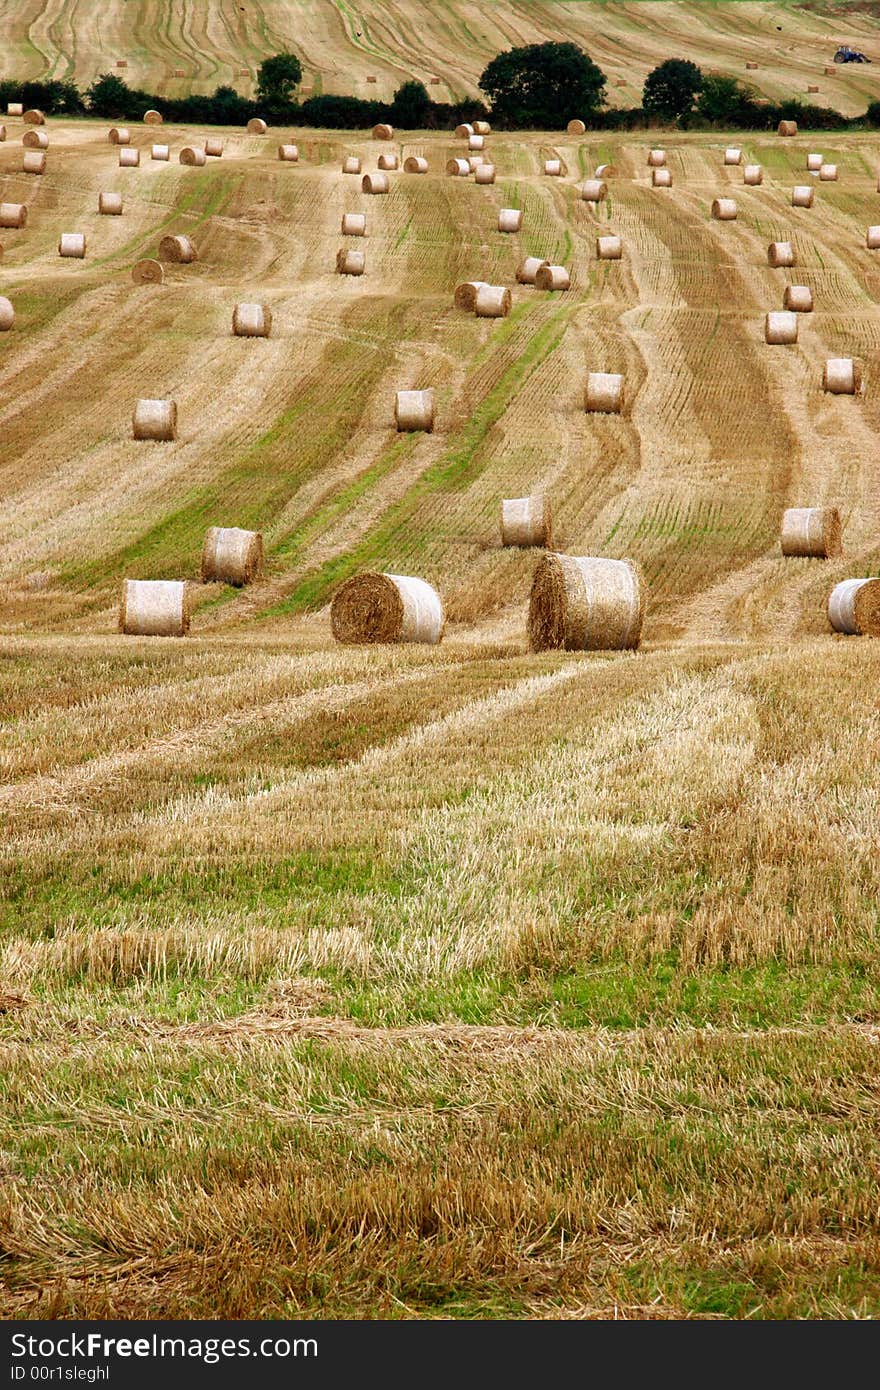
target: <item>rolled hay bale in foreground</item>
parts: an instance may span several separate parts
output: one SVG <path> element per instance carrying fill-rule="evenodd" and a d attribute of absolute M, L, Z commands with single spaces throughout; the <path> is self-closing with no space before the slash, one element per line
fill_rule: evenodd
<path fill-rule="evenodd" d="M 343 235 L 358 236 L 366 236 L 366 214 L 362 213 L 345 213 L 342 218 L 341 231 Z"/>
<path fill-rule="evenodd" d="M 624 379 L 622 374 L 598 372 L 592 372 L 588 374 L 585 392 L 585 411 L 592 413 L 621 413 L 624 401 Z"/>
<path fill-rule="evenodd" d="M 718 198 L 712 201 L 711 210 L 711 214 L 714 219 L 719 220 L 736 220 L 737 216 L 737 205 L 734 199 L 727 198 Z"/>
<path fill-rule="evenodd" d="M 334 637 L 341 643 L 386 643 L 409 642 L 436 644 L 442 639 L 445 623 L 443 606 L 439 595 L 433 587 L 417 577 L 368 572 L 353 577 L 340 586 L 334 595 L 331 605 L 331 626 Z"/>
<path fill-rule="evenodd" d="M 177 435 L 177 405 L 174 400 L 168 399 L 143 398 L 136 401 L 132 419 L 133 439 L 138 440 L 148 440 L 164 442 L 173 441 Z"/>
<path fill-rule="evenodd" d="M 204 152 L 207 157 L 222 157 L 224 150 L 224 141 L 221 137 L 215 136 L 209 136 L 205 138 L 204 148 Z"/>
<path fill-rule="evenodd" d="M 569 121 L 567 125 L 567 132 L 569 135 L 580 136 L 585 134 L 586 130 L 586 126 L 583 120 L 576 118 Z"/>
<path fill-rule="evenodd" d="M 145 259 L 136 263 L 132 268 L 131 276 L 134 283 L 139 284 L 160 284 L 164 282 L 164 271 L 162 265 L 158 260 L 150 259 Z"/>
<path fill-rule="evenodd" d="M 365 274 L 365 251 L 343 248 L 337 252 L 336 261 L 336 273 L 358 276 Z"/>
<path fill-rule="evenodd" d="M 531 590 L 528 621 L 528 632 L 531 649 L 535 652 L 562 648 L 577 651 L 635 649 L 639 645 L 644 614 L 644 602 L 640 571 L 630 560 L 614 560 L 597 557 L 577 557 L 552 553 L 541 558 L 536 568 Z"/>
<path fill-rule="evenodd" d="M 745 185 L 755 186 L 763 184 L 763 170 L 761 165 L 757 164 L 749 164 L 744 167 L 743 181 Z"/>
<path fill-rule="evenodd" d="M 475 133 L 468 138 L 468 149 L 474 151 L 482 151 L 485 146 L 485 137 Z"/>
<path fill-rule="evenodd" d="M 28 174 L 41 175 L 45 173 L 47 157 L 45 151 L 39 150 L 25 150 L 22 160 L 22 172 Z"/>
<path fill-rule="evenodd" d="M 428 163 L 427 159 L 421 156 L 410 156 L 405 159 L 403 166 L 404 172 L 414 174 L 426 174 L 428 171 Z"/>
<path fill-rule="evenodd" d="M 135 148 L 121 148 L 119 151 L 118 163 L 120 167 L 138 167 L 140 163 L 140 151 Z"/>
<path fill-rule="evenodd" d="M 652 186 L 656 188 L 671 188 L 673 183 L 671 170 L 667 168 L 656 168 L 652 170 Z"/>
<path fill-rule="evenodd" d="M 549 549 L 552 545 L 552 515 L 549 501 L 542 493 L 527 497 L 501 500 L 501 546 L 523 548 L 540 547 Z"/>
<path fill-rule="evenodd" d="M 470 312 L 474 312 L 476 307 L 476 299 L 478 291 L 485 286 L 487 282 L 476 281 L 472 282 L 464 282 L 458 285 L 454 292 L 454 307 Z"/>
<path fill-rule="evenodd" d="M 159 125 L 163 124 L 163 116 L 156 109 L 151 109 L 146 111 L 143 117 L 143 123 L 150 125 Z"/>
<path fill-rule="evenodd" d="M 347 156 L 344 161 L 342 167 L 343 174 L 361 174 L 361 159 L 357 156 Z"/>
<path fill-rule="evenodd" d="M 795 265 L 795 254 L 791 242 L 772 242 L 768 247 L 768 264 L 774 268 L 787 268 Z"/>
<path fill-rule="evenodd" d="M 499 210 L 497 226 L 499 232 L 506 233 L 515 233 L 521 231 L 523 219 L 523 214 L 521 209 L 503 208 Z"/>
<path fill-rule="evenodd" d="M 190 603 L 186 583 L 182 581 L 156 580 L 124 580 L 119 617 L 119 629 L 123 634 L 142 636 L 186 636 L 190 627 Z"/>
<path fill-rule="evenodd" d="M 170 161 L 170 148 L 167 144 L 157 143 L 152 145 L 150 154 L 151 160 L 161 162 L 166 162 Z"/>
<path fill-rule="evenodd" d="M 657 148 L 649 151 L 647 161 L 648 167 L 655 168 L 665 167 L 667 161 L 666 150 Z"/>
<path fill-rule="evenodd" d="M 392 125 L 385 123 L 379 123 L 372 128 L 372 138 L 378 140 L 390 140 L 394 138 L 394 131 Z"/>
<path fill-rule="evenodd" d="M 616 235 L 605 235 L 596 238 L 596 251 L 597 259 L 610 260 L 619 260 L 622 256 L 622 242 L 620 237 Z"/>
<path fill-rule="evenodd" d="M 25 227 L 27 220 L 27 205 L 9 202 L 0 202 L 0 228 L 11 229 L 20 229 Z"/>
<path fill-rule="evenodd" d="M 105 215 L 120 216 L 123 212 L 123 199 L 121 194 L 117 192 L 100 192 L 98 200 L 98 214 Z"/>
<path fill-rule="evenodd" d="M 834 164 L 824 164 L 820 167 L 819 176 L 820 181 L 838 181 L 838 167 Z"/>
<path fill-rule="evenodd" d="M 740 148 L 734 147 L 729 147 L 725 149 L 723 165 L 740 165 L 742 160 L 742 152 Z"/>
<path fill-rule="evenodd" d="M 866 247 L 871 250 L 880 249 L 880 225 L 872 225 L 867 228 L 866 237 Z"/>
<path fill-rule="evenodd" d="M 552 177 L 558 177 L 562 175 L 562 162 L 559 158 L 545 159 L 543 169 L 544 175 Z"/>
<path fill-rule="evenodd" d="M 565 291 L 569 289 L 571 284 L 569 272 L 565 267 L 553 264 L 545 263 L 536 271 L 535 284 L 537 289 L 545 291 Z"/>
<path fill-rule="evenodd" d="M 7 116 L 12 117 L 22 117 L 24 108 L 22 103 L 18 102 L 9 102 L 7 105 Z"/>
<path fill-rule="evenodd" d="M 495 183 L 496 175 L 495 166 L 490 164 L 482 163 L 475 169 L 474 174 L 475 183 L 479 185 L 489 185 Z"/>
<path fill-rule="evenodd" d="M 468 139 L 475 133 L 474 126 L 469 123 L 460 123 L 455 129 L 454 133 L 456 138 L 464 139 Z"/>
<path fill-rule="evenodd" d="M 842 555 L 842 531 L 840 515 L 837 507 L 821 507 L 817 508 L 791 508 L 784 511 L 780 535 L 781 552 L 785 556 L 830 558 Z"/>
<path fill-rule="evenodd" d="M 14 326 L 15 316 L 14 308 L 10 300 L 4 296 L 0 296 L 0 332 L 5 332 L 10 330 Z"/>
<path fill-rule="evenodd" d="M 377 163 L 379 170 L 386 171 L 396 171 L 399 167 L 399 156 L 395 153 L 381 153 L 378 158 Z"/>
<path fill-rule="evenodd" d="M 478 154 L 476 155 L 470 155 L 467 160 L 469 169 L 469 172 L 475 174 L 478 168 L 484 167 L 484 159 L 482 155 Z"/>
<path fill-rule="evenodd" d="M 207 162 L 207 157 L 204 150 L 200 148 L 191 146 L 182 148 L 179 154 L 179 164 L 192 167 L 204 167 Z"/>
<path fill-rule="evenodd" d="M 860 392 L 862 381 L 861 365 L 851 358 L 828 358 L 825 363 L 823 371 L 823 390 L 833 394 L 846 394 L 853 395 Z"/>
<path fill-rule="evenodd" d="M 790 285 L 785 288 L 783 299 L 783 309 L 798 313 L 808 313 L 813 311 L 814 303 L 812 290 L 809 286 L 797 285 Z"/>
<path fill-rule="evenodd" d="M 159 259 L 169 263 L 187 264 L 197 261 L 197 250 L 189 237 L 183 234 L 172 234 L 161 238 L 159 246 Z"/>
<path fill-rule="evenodd" d="M 510 312 L 512 297 L 508 287 L 483 284 L 478 288 L 475 301 L 475 312 L 477 317 L 494 318 L 506 317 Z"/>
<path fill-rule="evenodd" d="M 254 117 L 247 122 L 246 131 L 248 134 L 261 136 L 266 134 L 268 128 L 265 120 L 258 117 Z"/>
<path fill-rule="evenodd" d="M 125 127 L 112 127 L 108 134 L 108 139 L 111 144 L 122 146 L 130 144 L 131 136 L 129 128 Z"/>
<path fill-rule="evenodd" d="M 489 135 L 491 132 L 491 126 L 489 122 L 484 120 L 476 120 L 472 123 L 473 127 L 473 132 L 478 135 L 485 136 Z"/>
<path fill-rule="evenodd" d="M 253 302 L 240 302 L 234 306 L 232 322 L 233 336 L 266 338 L 270 336 L 272 324 L 272 312 L 268 306 Z"/>
<path fill-rule="evenodd" d="M 45 125 L 45 116 L 41 110 L 35 108 L 24 111 L 22 117 L 24 123 L 29 125 L 40 126 Z"/>
<path fill-rule="evenodd" d="M 446 175 L 456 177 L 467 177 L 471 172 L 468 160 L 459 158 L 454 158 L 447 161 L 446 166 Z"/>
<path fill-rule="evenodd" d="M 279 161 L 286 162 L 298 162 L 299 158 L 298 146 L 294 144 L 285 143 L 279 145 L 277 153 Z"/>
<path fill-rule="evenodd" d="M 792 120 L 781 120 L 778 125 L 777 130 L 778 135 L 784 137 L 795 137 L 798 133 L 798 129 L 797 122 Z"/>
<path fill-rule="evenodd" d="M 361 185 L 363 193 L 374 195 L 385 194 L 389 193 L 390 185 L 388 177 L 384 172 L 378 171 L 376 172 L 368 173 L 363 176 Z"/>
<path fill-rule="evenodd" d="M 880 637 L 880 578 L 851 578 L 838 583 L 829 595 L 828 616 L 832 627 L 835 631 L 848 635 Z"/>
<path fill-rule="evenodd" d="M 435 399 L 433 387 L 422 390 L 406 390 L 397 392 L 396 396 L 395 413 L 396 427 L 399 432 L 433 431 L 435 416 Z"/>
<path fill-rule="evenodd" d="M 587 179 L 581 187 L 580 194 L 582 201 L 597 203 L 604 200 L 607 196 L 607 184 L 602 179 Z"/>
<path fill-rule="evenodd" d="M 218 582 L 240 587 L 250 584 L 262 575 L 264 561 L 263 538 L 261 533 L 235 527 L 211 527 L 207 531 L 203 545 L 201 561 L 201 579 L 203 583 Z"/>
<path fill-rule="evenodd" d="M 549 262 L 539 257 L 526 257 L 517 267 L 515 274 L 518 283 L 535 285 L 538 271 Z"/>
<path fill-rule="evenodd" d="M 47 149 L 49 146 L 49 139 L 48 135 L 44 130 L 30 129 L 24 133 L 21 143 L 23 147 L 31 149 Z"/>
<path fill-rule="evenodd" d="M 79 233 L 61 233 L 58 244 L 58 256 L 69 258 L 83 258 L 86 253 L 86 239 L 84 235 Z"/>
<path fill-rule="evenodd" d="M 772 345 L 795 344 L 798 340 L 798 318 L 796 312 L 785 310 L 767 312 L 765 319 L 765 343 Z"/>
<path fill-rule="evenodd" d="M 806 167 L 809 172 L 818 173 L 824 163 L 823 154 L 816 152 L 811 152 L 807 154 Z"/>

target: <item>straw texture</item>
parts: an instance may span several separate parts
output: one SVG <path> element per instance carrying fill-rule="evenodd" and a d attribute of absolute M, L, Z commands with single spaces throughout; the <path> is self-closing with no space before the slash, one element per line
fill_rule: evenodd
<path fill-rule="evenodd" d="M 828 617 L 834 631 L 849 635 L 880 637 L 880 578 L 851 578 L 837 584 L 828 599 Z"/>
<path fill-rule="evenodd" d="M 272 324 L 272 312 L 268 306 L 253 302 L 240 302 L 234 306 L 232 322 L 232 331 L 235 336 L 265 338 L 270 336 Z"/>
<path fill-rule="evenodd" d="M 131 277 L 136 284 L 159 283 L 164 282 L 164 271 L 162 265 L 158 260 L 150 259 L 145 259 L 136 263 L 132 268 Z"/>
<path fill-rule="evenodd" d="M 337 252 L 336 261 L 336 271 L 340 274 L 359 276 L 365 273 L 365 251 L 357 249 L 342 248 Z"/>
<path fill-rule="evenodd" d="M 826 360 L 823 371 L 823 390 L 835 394 L 856 394 L 860 391 L 862 378 L 860 365 L 851 358 L 831 358 Z"/>
<path fill-rule="evenodd" d="M 342 218 L 341 230 L 343 235 L 358 236 L 366 236 L 366 214 L 362 213 L 345 213 Z"/>
<path fill-rule="evenodd" d="M 134 439 L 166 442 L 174 440 L 177 434 L 177 406 L 175 400 L 167 399 L 143 398 L 136 402 L 133 413 L 132 424 Z"/>
<path fill-rule="evenodd" d="M 522 226 L 523 216 L 522 211 L 519 209 L 501 208 L 498 214 L 498 228 L 499 232 L 508 233 L 515 233 L 521 230 Z"/>
<path fill-rule="evenodd" d="M 781 551 L 784 556 L 830 558 L 842 555 L 842 531 L 840 515 L 837 507 L 821 507 L 817 508 L 793 508 L 785 510 L 782 520 L 780 536 Z"/>
<path fill-rule="evenodd" d="M 434 645 L 441 641 L 445 624 L 444 610 L 439 594 L 430 584 L 416 577 L 369 572 L 352 577 L 336 591 L 331 604 L 331 625 L 334 637 L 341 643 L 394 643 L 414 642 Z"/>
<path fill-rule="evenodd" d="M 549 501 L 542 493 L 526 497 L 501 500 L 501 542 L 504 547 L 542 547 L 548 549 L 552 547 L 552 514 Z"/>
<path fill-rule="evenodd" d="M 162 238 L 159 245 L 159 258 L 170 263 L 191 263 L 197 260 L 197 251 L 189 237 L 183 234 L 173 234 Z"/>
<path fill-rule="evenodd" d="M 203 545 L 201 561 L 201 578 L 203 583 L 220 582 L 239 587 L 252 583 L 262 575 L 264 561 L 263 538 L 261 533 L 235 527 L 212 527 L 207 531 Z"/>
<path fill-rule="evenodd" d="M 435 401 L 433 387 L 422 390 L 409 390 L 399 391 L 396 396 L 395 417 L 397 430 L 401 432 L 433 431 L 435 415 Z"/>
<path fill-rule="evenodd" d="M 532 650 L 539 651 L 562 648 L 569 650 L 621 650 L 638 648 L 644 616 L 643 586 L 638 568 L 630 561 L 588 557 L 576 557 L 552 553 L 538 561 L 532 585 L 528 619 L 528 634 Z"/>
<path fill-rule="evenodd" d="M 185 636 L 190 629 L 190 607 L 188 587 L 184 581 L 154 580 L 129 580 L 124 580 L 119 617 L 119 630 L 125 634 L 143 636 Z"/>
<path fill-rule="evenodd" d="M 795 344 L 798 340 L 798 320 L 796 312 L 784 310 L 768 312 L 765 317 L 765 343 L 773 345 Z"/>
<path fill-rule="evenodd" d="M 593 413 L 621 413 L 624 401 L 624 379 L 622 374 L 591 372 L 588 376 L 585 391 L 585 411 Z"/>

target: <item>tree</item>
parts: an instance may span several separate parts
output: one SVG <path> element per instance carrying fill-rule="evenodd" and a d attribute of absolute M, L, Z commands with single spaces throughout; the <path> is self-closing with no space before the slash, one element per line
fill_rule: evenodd
<path fill-rule="evenodd" d="M 650 72 L 643 85 L 642 102 L 644 110 L 668 120 L 677 119 L 690 113 L 696 96 L 703 87 L 703 76 L 699 67 L 689 60 L 672 58 L 665 61 Z"/>
<path fill-rule="evenodd" d="M 416 80 L 410 80 L 401 85 L 394 94 L 392 106 L 392 119 L 394 124 L 409 129 L 425 128 L 431 105 L 431 100 L 424 84 Z"/>
<path fill-rule="evenodd" d="M 257 84 L 257 98 L 269 108 L 283 106 L 293 100 L 294 91 L 302 79 L 302 69 L 298 57 L 292 53 L 284 52 L 265 59 L 258 69 Z"/>
<path fill-rule="evenodd" d="M 90 113 L 99 116 L 111 118 L 120 118 L 127 115 L 131 98 L 131 94 L 125 82 L 114 74 L 106 73 L 100 75 L 88 89 L 86 94 Z"/>
<path fill-rule="evenodd" d="M 708 121 L 730 125 L 742 125 L 755 106 L 751 93 L 734 77 L 723 75 L 709 75 L 704 78 L 696 109 L 699 115 Z"/>
<path fill-rule="evenodd" d="M 605 97 L 605 75 L 576 44 L 547 42 L 513 49 L 497 55 L 483 71 L 478 84 L 490 99 L 493 119 L 509 127 L 563 128 L 571 118 L 591 113 L 603 104 Z"/>

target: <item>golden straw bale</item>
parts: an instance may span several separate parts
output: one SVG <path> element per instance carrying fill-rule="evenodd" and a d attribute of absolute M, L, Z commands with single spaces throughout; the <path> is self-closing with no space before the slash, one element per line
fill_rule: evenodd
<path fill-rule="evenodd" d="M 61 233 L 58 244 L 58 253 L 61 257 L 81 259 L 86 255 L 86 237 L 80 233 Z"/>
<path fill-rule="evenodd" d="M 666 150 L 657 148 L 649 151 L 647 161 L 648 167 L 657 168 L 665 166 L 667 161 Z"/>
<path fill-rule="evenodd" d="M 222 157 L 224 150 L 224 140 L 218 136 L 209 136 L 205 138 L 204 148 L 204 152 L 207 157 Z"/>
<path fill-rule="evenodd" d="M 565 291 L 569 289 L 571 284 L 569 272 L 565 267 L 553 264 L 545 263 L 536 271 L 535 284 L 537 289 L 547 291 Z"/>
<path fill-rule="evenodd" d="M 798 318 L 796 312 L 784 310 L 768 312 L 765 317 L 765 343 L 772 345 L 795 344 L 798 340 Z"/>
<path fill-rule="evenodd" d="M 562 161 L 558 158 L 553 158 L 544 161 L 543 171 L 545 176 L 558 177 L 562 175 L 563 171 Z"/>
<path fill-rule="evenodd" d="M 366 78 L 366 82 L 369 84 L 376 84 L 378 79 L 375 75 L 368 75 Z"/>
<path fill-rule="evenodd" d="M 549 501 L 542 493 L 526 497 L 501 500 L 501 542 L 503 547 L 518 547 L 522 548 L 541 547 L 548 549 L 552 548 L 552 514 Z"/>
<path fill-rule="evenodd" d="M 808 84 L 806 90 L 808 94 L 817 94 L 820 90 L 818 85 L 812 84 Z"/>
<path fill-rule="evenodd" d="M 365 213 L 345 213 L 342 218 L 341 229 L 343 235 L 358 236 L 365 236 L 367 219 Z"/>
<path fill-rule="evenodd" d="M 816 152 L 811 152 L 807 154 L 806 168 L 811 172 L 818 173 L 824 163 L 823 154 Z"/>
<path fill-rule="evenodd" d="M 261 533 L 235 527 L 211 527 L 207 531 L 203 545 L 201 561 L 201 579 L 203 583 L 218 582 L 240 587 L 250 584 L 262 576 L 264 561 L 263 538 Z"/>
<path fill-rule="evenodd" d="M 548 264 L 546 260 L 539 257 L 526 257 L 518 266 L 515 272 L 517 283 L 535 285 L 538 271 L 544 266 Z"/>
<path fill-rule="evenodd" d="M 22 117 L 24 108 L 22 103 L 18 102 L 9 102 L 7 105 L 7 116 L 12 117 Z"/>
<path fill-rule="evenodd" d="M 234 336 L 247 337 L 258 337 L 265 338 L 270 336 L 272 325 L 272 311 L 268 306 L 254 302 L 240 302 L 235 305 L 233 313 L 232 328 Z"/>
<path fill-rule="evenodd" d="M 851 358 L 828 358 L 825 363 L 823 370 L 823 390 L 833 394 L 842 394 L 855 395 L 860 391 L 862 382 L 861 365 Z"/>
<path fill-rule="evenodd" d="M 22 159 L 22 172 L 30 174 L 41 175 L 45 173 L 47 158 L 45 151 L 39 150 L 25 150 Z"/>
<path fill-rule="evenodd" d="M 585 134 L 586 130 L 586 126 L 582 119 L 576 118 L 569 121 L 567 125 L 567 132 L 569 135 L 580 136 Z"/>
<path fill-rule="evenodd" d="M 342 167 L 343 174 L 361 174 L 361 162 L 360 157 L 350 155 L 345 158 Z"/>
<path fill-rule="evenodd" d="M 447 161 L 446 166 L 446 173 L 449 176 L 462 177 L 467 177 L 471 171 L 468 160 L 458 158 L 454 158 Z"/>
<path fill-rule="evenodd" d="M 258 117 L 254 117 L 247 122 L 246 131 L 248 134 L 261 136 L 267 134 L 267 124 L 265 120 Z"/>
<path fill-rule="evenodd" d="M 126 127 L 112 127 L 108 134 L 108 139 L 111 144 L 118 145 L 129 145 L 131 140 L 130 130 Z"/>
<path fill-rule="evenodd" d="M 128 64 L 127 60 L 123 59 L 116 59 L 116 68 L 127 68 Z"/>
<path fill-rule="evenodd" d="M 768 247 L 768 264 L 774 268 L 787 268 L 795 265 L 796 259 L 793 247 L 790 242 L 772 242 Z"/>
<path fill-rule="evenodd" d="M 278 160 L 284 162 L 298 162 L 299 158 L 298 146 L 294 144 L 285 143 L 278 146 Z"/>
<path fill-rule="evenodd" d="M 476 173 L 477 169 L 484 166 L 484 160 L 482 155 L 470 155 L 467 161 L 470 174 L 471 173 Z"/>
<path fill-rule="evenodd" d="M 0 124 L 0 142 L 6 141 L 7 137 L 7 130 L 5 124 Z"/>
<path fill-rule="evenodd" d="M 135 402 L 132 420 L 133 436 L 134 440 L 173 441 L 177 436 L 177 403 L 171 399 L 142 398 Z"/>
<path fill-rule="evenodd" d="M 823 70 L 824 75 L 829 76 L 837 76 L 837 68 L 833 66 L 825 66 Z"/>
<path fill-rule="evenodd" d="M 477 292 L 488 282 L 477 281 L 460 283 L 454 291 L 454 307 L 470 312 L 475 312 Z"/>
<path fill-rule="evenodd" d="M 594 172 L 594 178 L 605 178 L 611 176 L 616 172 L 614 166 L 609 163 L 604 163 L 597 166 Z"/>
<path fill-rule="evenodd" d="M 496 175 L 495 165 L 483 163 L 478 166 L 474 172 L 475 183 L 479 185 L 490 185 L 495 183 Z"/>
<path fill-rule="evenodd" d="M 187 74 L 186 69 L 182 68 L 174 68 L 173 71 L 173 76 L 176 78 L 184 78 Z"/>
<path fill-rule="evenodd" d="M 758 70 L 759 66 L 757 62 L 747 61 L 745 65 L 746 69 L 750 71 L 754 70 Z"/>
<path fill-rule="evenodd" d="M 187 264 L 197 260 L 197 250 L 189 237 L 183 234 L 172 234 L 161 238 L 159 246 L 159 258 L 165 262 Z"/>
<path fill-rule="evenodd" d="M 160 112 L 154 109 L 147 110 L 143 117 L 143 123 L 150 125 L 158 125 L 163 124 L 163 117 Z"/>
<path fill-rule="evenodd" d="M 820 168 L 819 176 L 820 181 L 838 181 L 838 167 L 834 164 L 824 162 Z"/>
<path fill-rule="evenodd" d="M 605 235 L 596 238 L 596 254 L 598 259 L 609 260 L 619 260 L 622 256 L 622 239 L 616 235 Z"/>
<path fill-rule="evenodd" d="M 47 149 L 49 146 L 49 140 L 48 135 L 44 130 L 30 129 L 24 133 L 21 143 L 23 147 L 31 149 Z"/>
<path fill-rule="evenodd" d="M 138 167 L 140 162 L 140 152 L 137 148 L 120 148 L 118 160 L 119 167 Z"/>
<path fill-rule="evenodd" d="M 541 558 L 536 568 L 531 591 L 528 620 L 528 632 L 531 649 L 536 652 L 561 648 L 574 651 L 635 649 L 639 645 L 644 615 L 643 586 L 639 569 L 632 561 L 593 557 L 578 557 L 551 553 Z"/>
<path fill-rule="evenodd" d="M 761 165 L 757 164 L 749 164 L 744 167 L 743 180 L 745 185 L 755 186 L 763 184 L 763 170 Z"/>
<path fill-rule="evenodd" d="M 667 168 L 654 168 L 652 171 L 652 187 L 659 187 L 668 188 L 672 186 L 672 172 Z"/>
<path fill-rule="evenodd" d="M 777 132 L 780 136 L 787 137 L 795 137 L 798 133 L 798 127 L 796 122 L 792 120 L 781 120 L 778 125 Z"/>
<path fill-rule="evenodd" d="M 468 139 L 468 148 L 473 151 L 482 151 L 485 146 L 485 137 L 478 134 L 473 134 Z"/>
<path fill-rule="evenodd" d="M 433 431 L 435 416 L 435 399 L 433 387 L 422 390 L 406 390 L 397 392 L 396 396 L 395 413 L 396 427 L 399 432 Z"/>
<path fill-rule="evenodd" d="M 396 171 L 399 167 L 399 156 L 395 153 L 383 153 L 378 156 L 377 164 L 378 168 L 383 171 Z"/>
<path fill-rule="evenodd" d="M 510 291 L 507 287 L 484 284 L 478 288 L 475 303 L 475 312 L 477 317 L 486 318 L 493 318 L 506 317 L 510 312 L 512 296 Z"/>
<path fill-rule="evenodd" d="M 503 208 L 499 210 L 497 226 L 499 232 L 508 233 L 514 233 L 520 231 L 522 227 L 523 217 L 522 209 Z"/>
<path fill-rule="evenodd" d="M 472 123 L 473 127 L 473 131 L 475 134 L 485 136 L 491 133 L 491 126 L 489 122 L 484 120 L 476 120 Z"/>
<path fill-rule="evenodd" d="M 0 296 L 0 332 L 4 332 L 9 331 L 13 327 L 15 319 L 15 313 L 14 308 L 10 300 L 4 296 Z"/>
<path fill-rule="evenodd" d="M 782 520 L 780 537 L 781 551 L 784 556 L 831 558 L 842 555 L 842 531 L 840 515 L 837 507 L 816 507 L 812 508 L 791 508 L 784 511 Z"/>
<path fill-rule="evenodd" d="M 124 580 L 119 617 L 119 630 L 124 634 L 142 636 L 186 636 L 190 627 L 190 602 L 187 584 L 183 581 L 153 580 Z"/>
<path fill-rule="evenodd" d="M 833 630 L 844 634 L 880 637 L 880 578 L 851 578 L 838 583 L 832 591 L 828 603 L 828 616 Z"/>
<path fill-rule="evenodd" d="M 143 284 L 164 283 L 164 271 L 162 265 L 158 260 L 150 259 L 145 259 L 136 263 L 132 268 L 131 276 L 135 284 Z"/>
<path fill-rule="evenodd" d="M 742 160 L 742 152 L 740 148 L 736 147 L 727 147 L 725 151 L 723 161 L 724 165 L 740 165 Z"/>
<path fill-rule="evenodd" d="M 866 237 L 866 248 L 871 250 L 880 249 L 880 225 L 872 225 L 867 228 Z"/>
<path fill-rule="evenodd" d="M 27 205 L 9 202 L 0 202 L 0 228 L 19 229 L 25 227 L 27 220 Z"/>
<path fill-rule="evenodd" d="M 372 134 L 372 138 L 386 141 L 394 138 L 394 131 L 392 126 L 386 123 L 379 123 L 373 127 Z"/>
<path fill-rule="evenodd" d="M 179 164 L 192 167 L 204 167 L 207 161 L 207 157 L 204 150 L 200 148 L 191 146 L 182 148 L 179 154 Z"/>
<path fill-rule="evenodd" d="M 168 145 L 163 143 L 157 143 L 152 145 L 150 154 L 151 160 L 159 162 L 168 162 L 170 159 L 170 149 Z"/>
<path fill-rule="evenodd" d="M 363 176 L 361 185 L 363 193 L 374 195 L 387 194 L 390 189 L 390 185 L 388 177 L 384 172 L 378 171 L 376 172 L 368 173 Z"/>
<path fill-rule="evenodd" d="M 36 126 L 41 126 L 45 124 L 45 115 L 38 109 L 32 109 L 23 111 L 23 118 L 24 123 Z"/>
<path fill-rule="evenodd" d="M 442 639 L 445 623 L 442 601 L 436 590 L 425 581 L 415 577 L 369 572 L 354 576 L 341 585 L 334 595 L 331 605 L 331 626 L 334 637 L 341 643 L 386 643 L 409 642 L 436 644 Z"/>
<path fill-rule="evenodd" d="M 606 199 L 607 195 L 607 185 L 602 179 L 587 179 L 581 187 L 580 194 L 582 201 L 597 203 Z"/>
<path fill-rule="evenodd" d="M 785 288 L 783 299 L 783 309 L 799 313 L 805 313 L 812 312 L 814 306 L 812 289 L 808 286 L 798 285 L 790 285 Z"/>
<path fill-rule="evenodd" d="M 736 220 L 737 216 L 737 205 L 734 199 L 727 198 L 718 198 L 712 201 L 711 210 L 711 214 L 714 219 L 719 220 Z"/>
<path fill-rule="evenodd" d="M 365 251 L 344 248 L 337 251 L 336 262 L 336 273 L 358 276 L 363 275 L 365 270 Z"/>
<path fill-rule="evenodd" d="M 427 159 L 421 156 L 408 156 L 404 162 L 403 168 L 406 173 L 424 174 L 428 172 L 428 163 Z"/>
<path fill-rule="evenodd" d="M 100 192 L 98 200 L 98 212 L 102 215 L 109 215 L 118 216 L 123 214 L 123 199 L 121 194 L 117 192 Z"/>
<path fill-rule="evenodd" d="M 624 402 L 624 378 L 621 374 L 598 372 L 589 372 L 585 392 L 585 411 L 592 413 L 621 413 Z"/>
<path fill-rule="evenodd" d="M 456 138 L 467 139 L 475 133 L 473 125 L 469 123 L 462 123 L 457 126 L 454 133 Z"/>

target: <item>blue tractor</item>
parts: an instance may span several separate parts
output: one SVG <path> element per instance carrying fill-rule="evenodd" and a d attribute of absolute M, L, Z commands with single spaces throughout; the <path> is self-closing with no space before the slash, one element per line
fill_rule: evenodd
<path fill-rule="evenodd" d="M 846 45 L 840 45 L 835 53 L 833 61 L 837 64 L 854 62 L 863 63 L 870 63 L 871 61 L 865 54 Z"/>

